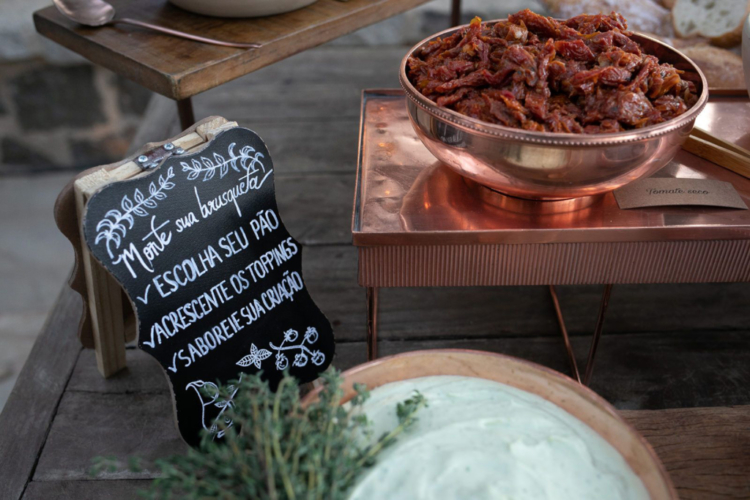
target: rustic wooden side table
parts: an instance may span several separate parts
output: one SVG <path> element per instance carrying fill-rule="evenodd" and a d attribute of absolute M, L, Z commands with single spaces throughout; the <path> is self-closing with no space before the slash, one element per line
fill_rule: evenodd
<path fill-rule="evenodd" d="M 262 44 L 258 49 L 243 49 L 222 47 L 195 42 L 135 27 L 122 25 L 91 28 L 79 25 L 65 17 L 53 5 L 34 13 L 35 27 L 40 34 L 88 59 L 149 89 L 176 101 L 183 130 L 195 122 L 191 98 L 195 95 L 303 51 L 411 9 L 429 0 L 319 0 L 308 7 L 284 14 L 262 18 L 244 19 L 213 18 L 194 14 L 173 6 L 165 0 L 111 0 L 119 15 L 189 33 L 226 41 Z M 459 22 L 460 0 L 453 0 L 452 21 Z"/>
<path fill-rule="evenodd" d="M 377 358 L 377 327 L 378 289 L 384 287 L 489 286 L 549 285 L 573 376 L 585 384 L 591 380 L 594 358 L 603 327 L 612 284 L 665 283 L 750 282 L 750 210 L 697 207 L 666 207 L 620 210 L 612 192 L 583 210 L 552 214 L 515 213 L 486 203 L 487 188 L 472 185 L 440 162 L 421 144 L 407 116 L 404 94 L 399 90 L 372 90 L 363 92 L 359 155 L 352 224 L 353 241 L 359 250 L 359 284 L 367 289 L 368 359 Z M 580 375 L 554 287 L 555 285 L 601 284 L 605 286 L 584 376 Z M 741 143 L 750 140 L 744 134 L 750 127 L 750 104 L 747 99 L 721 98 L 710 102 L 698 121 L 701 127 L 731 142 Z M 730 182 L 750 207 L 750 180 L 681 150 L 672 162 L 655 175 L 660 177 L 707 178 Z"/>

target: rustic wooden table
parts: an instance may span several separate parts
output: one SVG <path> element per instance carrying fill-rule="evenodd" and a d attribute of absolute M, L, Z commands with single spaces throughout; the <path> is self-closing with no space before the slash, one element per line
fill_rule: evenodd
<path fill-rule="evenodd" d="M 138 27 L 118 25 L 92 28 L 79 25 L 64 16 L 52 5 L 33 14 L 38 33 L 98 64 L 109 69 L 177 102 L 182 128 L 187 128 L 195 122 L 191 98 L 195 95 L 303 51 L 411 9 L 429 0 L 319 0 L 308 7 L 280 15 L 250 19 L 222 19 L 197 15 L 171 5 L 165 0 L 111 0 L 119 17 L 125 17 L 193 34 L 225 41 L 262 44 L 258 49 L 240 49 L 205 44 L 158 33 Z M 453 20 L 457 20 L 461 0 L 453 0 Z"/>
<path fill-rule="evenodd" d="M 750 499 L 750 287 L 746 284 L 706 284 L 702 285 L 622 285 L 615 288 L 608 315 L 606 348 L 600 352 L 592 388 L 615 405 L 655 448 L 684 499 Z M 370 86 L 395 87 L 398 62 L 406 49 L 398 48 L 330 48 L 313 50 L 196 97 L 197 113 L 211 112 L 232 118 L 261 134 L 273 155 L 280 213 L 291 233 L 304 244 L 303 267 L 309 291 L 334 325 L 338 346 L 334 365 L 343 369 L 366 360 L 365 292 L 357 284 L 357 249 L 351 245 L 351 200 L 354 189 L 361 88 Z M 93 351 L 82 350 L 75 336 L 81 300 L 66 288 L 61 294 L 0 418 L 0 499 L 31 500 L 52 498 L 131 499 L 155 474 L 152 466 L 139 473 L 120 472 L 93 479 L 87 473 L 95 456 L 144 456 L 146 463 L 185 449 L 175 429 L 166 379 L 155 361 L 137 350 L 128 349 L 128 368 L 107 381 L 98 374 Z M 395 288 L 382 295 L 380 355 L 425 348 L 458 347 L 507 353 L 563 371 L 567 370 L 548 289 L 537 287 Z M 587 346 L 596 316 L 599 286 L 565 286 L 558 289 L 574 349 L 579 351 Z M 176 116 L 170 102 L 162 98 L 152 106 L 139 136 L 149 141 L 167 137 L 176 132 Z M 330 83 L 331 74 L 349 76 Z M 255 95 L 244 91 L 247 87 L 260 89 Z M 285 85 L 271 84 L 284 75 Z"/>

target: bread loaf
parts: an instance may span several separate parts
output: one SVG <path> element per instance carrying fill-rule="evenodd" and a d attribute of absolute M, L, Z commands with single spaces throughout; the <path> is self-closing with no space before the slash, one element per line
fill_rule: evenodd
<path fill-rule="evenodd" d="M 654 33 L 663 36 L 673 36 L 673 31 L 670 11 L 658 4 L 656 0 L 631 0 L 627 1 L 615 0 L 545 0 L 546 5 L 553 17 L 566 19 L 582 14 L 608 14 L 614 11 L 618 12 L 624 16 L 628 23 L 628 28 L 633 31 Z"/>
<path fill-rule="evenodd" d="M 750 1 L 746 0 L 675 0 L 672 12 L 674 31 L 679 37 L 689 37 L 697 35 L 709 38 L 713 44 L 723 47 L 731 47 L 740 43 L 743 23 L 749 12 L 750 6 Z"/>
<path fill-rule="evenodd" d="M 709 45 L 704 44 L 685 47 L 680 49 L 684 54 L 698 65 L 706 77 L 710 88 L 745 88 L 742 58 L 730 51 Z"/>

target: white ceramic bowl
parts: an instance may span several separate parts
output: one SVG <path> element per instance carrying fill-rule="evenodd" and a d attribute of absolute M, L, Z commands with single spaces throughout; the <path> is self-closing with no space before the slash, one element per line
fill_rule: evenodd
<path fill-rule="evenodd" d="M 179 7 L 192 12 L 203 15 L 219 17 L 231 17 L 235 18 L 268 16 L 287 12 L 308 6 L 317 0 L 170 0 L 171 3 Z"/>

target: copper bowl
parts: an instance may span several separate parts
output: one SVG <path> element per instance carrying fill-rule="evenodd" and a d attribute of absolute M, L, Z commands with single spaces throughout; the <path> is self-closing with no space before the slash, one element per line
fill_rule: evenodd
<path fill-rule="evenodd" d="M 670 478 L 663 465 L 647 441 L 621 417 L 611 405 L 591 390 L 558 372 L 534 363 L 505 355 L 479 351 L 455 349 L 435 349 L 410 352 L 383 358 L 357 366 L 343 373 L 344 402 L 350 399 L 356 394 L 353 383 L 364 383 L 370 390 L 392 382 L 427 376 L 446 375 L 477 377 L 502 383 L 537 395 L 553 403 L 590 427 L 619 452 L 635 474 L 639 477 L 652 500 L 677 500 L 678 497 Z M 308 404 L 316 398 L 320 387 L 304 397 L 303 404 Z"/>
<path fill-rule="evenodd" d="M 443 31 L 420 42 L 407 53 L 401 64 L 399 78 L 407 97 L 408 113 L 417 135 L 432 154 L 463 176 L 502 193 L 520 198 L 543 200 L 561 200 L 595 195 L 610 191 L 636 180 L 651 175 L 671 161 L 690 133 L 696 118 L 708 102 L 708 86 L 705 77 L 696 64 L 675 49 L 642 33 L 633 36 L 645 52 L 684 71 L 683 78 L 695 84 L 700 99 L 685 113 L 664 123 L 625 132 L 593 135 L 528 131 L 485 122 L 437 105 L 418 91 L 408 79 L 406 72 L 407 60 L 413 53 L 432 40 L 450 35 L 460 27 Z"/>

